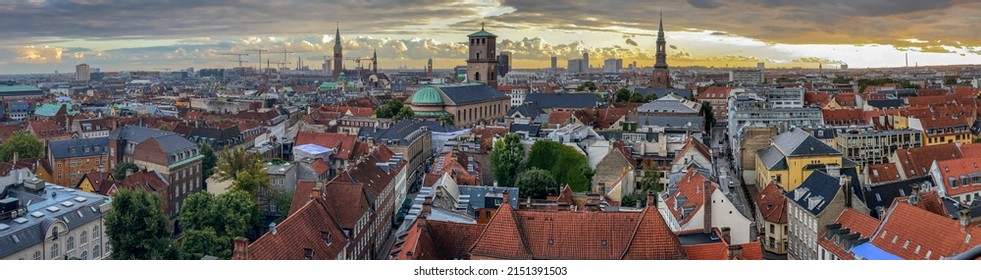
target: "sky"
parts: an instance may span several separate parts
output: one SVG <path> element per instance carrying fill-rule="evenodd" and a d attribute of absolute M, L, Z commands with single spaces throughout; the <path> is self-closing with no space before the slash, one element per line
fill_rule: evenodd
<path fill-rule="evenodd" d="M 324 55 L 333 51 L 335 28 L 339 26 L 345 57 L 368 57 L 377 49 L 380 69 L 401 67 L 421 69 L 431 57 L 439 70 L 465 64 L 466 35 L 480 29 L 481 22 L 498 37 L 498 52 L 511 51 L 515 68 L 548 68 L 550 56 L 558 57 L 560 67 L 588 51 L 592 67 L 601 67 L 603 59 L 616 58 L 645 67 L 653 65 L 659 12 L 663 12 L 670 66 L 748 67 L 762 61 L 769 67 L 835 68 L 844 63 L 853 68 L 904 66 L 908 55 L 910 65 L 981 64 L 981 35 L 976 25 L 981 22 L 981 0 L 615 0 L 607 1 L 585 0 L 542 1 L 538 0 L 339 0 L 335 1 L 261 0 L 115 0 L 0 0 L 0 60 L 0 74 L 74 72 L 75 64 L 85 63 L 102 71 L 157 70 L 238 66 L 236 53 L 249 53 L 247 65 L 255 66 L 259 60 L 253 49 L 287 52 L 286 61 L 295 65 L 299 56 L 311 68 L 319 69 Z M 284 61 L 282 53 L 263 53 L 262 60 L 274 64 Z M 356 68 L 355 61 L 345 61 L 345 68 Z"/>

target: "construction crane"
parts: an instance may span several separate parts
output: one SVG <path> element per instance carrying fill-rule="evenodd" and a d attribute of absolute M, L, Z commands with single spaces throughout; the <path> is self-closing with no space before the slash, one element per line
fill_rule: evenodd
<path fill-rule="evenodd" d="M 282 53 L 283 55 L 283 64 L 290 64 L 285 62 L 289 61 L 287 60 L 287 56 L 288 54 L 292 54 L 295 53 L 287 50 L 282 50 L 284 51 L 280 51 L 270 52 L 271 53 Z M 283 71 L 288 70 L 286 69 L 282 69 Z"/>
<path fill-rule="evenodd" d="M 249 56 L 249 54 L 245 53 L 222 53 L 219 55 L 234 55 L 238 56 L 238 60 L 236 61 L 239 63 L 239 67 L 240 69 L 243 65 L 243 62 L 247 62 L 247 60 L 243 60 L 242 57 L 245 56 Z M 235 61 L 230 61 L 233 62 L 237 62 Z M 260 55 L 261 57 L 261 52 Z"/>
<path fill-rule="evenodd" d="M 268 52 L 268 50 L 264 49 L 249 49 L 245 51 L 254 51 L 258 53 L 258 69 L 260 73 L 264 71 L 262 71 L 261 62 L 262 62 L 261 57 L 263 52 Z"/>

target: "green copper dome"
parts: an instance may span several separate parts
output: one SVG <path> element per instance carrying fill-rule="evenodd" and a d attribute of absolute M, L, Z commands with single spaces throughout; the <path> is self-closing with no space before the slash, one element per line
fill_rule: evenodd
<path fill-rule="evenodd" d="M 424 87 L 416 92 L 413 96 L 411 100 L 411 104 L 443 104 L 443 100 L 442 96 L 438 90 L 433 87 Z"/>

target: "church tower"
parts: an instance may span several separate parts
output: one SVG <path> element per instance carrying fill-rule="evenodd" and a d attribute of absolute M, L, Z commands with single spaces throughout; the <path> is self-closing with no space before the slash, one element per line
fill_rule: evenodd
<path fill-rule="evenodd" d="M 497 62 L 496 55 L 496 38 L 497 36 L 484 30 L 484 24 L 482 23 L 482 27 L 480 31 L 468 35 L 469 43 L 469 55 L 467 61 L 467 81 L 483 83 L 494 88 L 497 88 L 497 77 L 496 68 Z"/>
<path fill-rule="evenodd" d="M 378 63 L 377 56 L 377 50 L 373 50 L 372 65 L 372 72 L 373 74 L 377 74 L 377 61 Z"/>
<path fill-rule="evenodd" d="M 336 32 L 335 39 L 335 43 L 333 49 L 334 52 L 333 57 L 334 67 L 332 75 L 335 81 L 337 80 L 342 70 L 343 66 L 343 61 L 342 50 L 341 39 L 339 31 L 339 23 Z"/>
<path fill-rule="evenodd" d="M 659 18 L 659 26 L 656 43 L 657 52 L 656 53 L 656 64 L 655 62 L 652 78 L 652 86 L 655 88 L 670 88 L 670 74 L 666 60 L 666 42 L 664 36 L 663 23 L 663 19 Z"/>

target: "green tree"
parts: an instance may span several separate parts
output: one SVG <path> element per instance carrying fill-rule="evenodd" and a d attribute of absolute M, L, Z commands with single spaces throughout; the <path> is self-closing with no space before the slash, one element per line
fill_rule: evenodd
<path fill-rule="evenodd" d="M 394 115 L 393 119 L 395 120 L 399 120 L 410 119 L 414 118 L 414 112 L 411 108 L 407 106 L 404 106 L 399 109 L 399 111 Z"/>
<path fill-rule="evenodd" d="M 172 131 L 173 129 L 167 124 L 161 124 L 158 129 L 162 131 Z"/>
<path fill-rule="evenodd" d="M 163 202 L 159 195 L 149 193 L 140 189 L 134 190 L 121 188 L 114 195 L 112 201 L 112 208 L 105 216 L 106 233 L 112 249 L 110 258 L 117 260 L 148 260 L 177 259 L 178 251 L 171 238 L 168 219 L 162 209 Z"/>
<path fill-rule="evenodd" d="M 591 81 L 586 81 L 577 88 L 577 91 L 587 91 L 592 92 L 597 90 L 597 87 L 595 83 Z"/>
<path fill-rule="evenodd" d="M 443 122 L 449 124 L 449 125 L 453 125 L 454 124 L 454 120 L 452 116 L 441 116 L 437 118 L 437 121 Z"/>
<path fill-rule="evenodd" d="M 19 158 L 39 158 L 43 156 L 45 151 L 45 147 L 44 142 L 40 140 L 35 136 L 29 132 L 25 131 L 20 131 L 15 133 L 7 139 L 7 141 L 0 145 L 0 159 L 4 162 L 10 162 L 13 158 L 14 154 L 17 153 Z"/>
<path fill-rule="evenodd" d="M 586 157 L 574 148 L 555 141 L 537 141 L 532 146 L 528 158 L 526 168 L 537 168 L 549 171 L 556 180 L 559 185 L 569 185 L 575 192 L 589 191 L 591 188 L 591 179 L 593 175 L 593 171 L 588 165 Z"/>
<path fill-rule="evenodd" d="M 375 112 L 377 118 L 392 118 L 396 116 L 400 112 L 404 106 L 400 101 L 396 99 L 392 99 L 387 103 L 379 107 L 379 109 Z"/>
<path fill-rule="evenodd" d="M 713 112 L 713 108 L 711 103 L 707 101 L 702 101 L 701 113 L 705 119 L 704 124 L 706 130 L 711 130 L 716 122 L 715 117 Z"/>
<path fill-rule="evenodd" d="M 638 201 L 640 207 L 646 207 L 646 198 L 643 194 L 637 193 L 633 193 L 623 197 L 621 201 L 620 205 L 624 207 L 634 207 L 638 206 Z"/>
<path fill-rule="evenodd" d="M 229 180 L 234 180 L 239 172 L 244 170 L 257 162 L 261 164 L 261 160 L 253 154 L 248 153 L 243 149 L 239 147 L 234 148 L 227 148 L 219 152 L 217 164 L 213 170 L 213 174 L 217 180 L 223 182 Z"/>
<path fill-rule="evenodd" d="M 279 217 L 276 222 L 279 223 L 287 217 L 291 206 L 295 191 L 275 191 L 273 196 L 276 202 Z"/>
<path fill-rule="evenodd" d="M 543 199 L 550 195 L 557 195 L 559 192 L 559 186 L 552 174 L 548 171 L 536 168 L 532 168 L 522 172 L 517 177 L 515 186 L 519 188 L 520 197 L 538 199 Z"/>
<path fill-rule="evenodd" d="M 648 191 L 653 191 L 659 193 L 664 190 L 663 186 L 660 181 L 662 175 L 657 163 L 653 162 L 646 165 L 642 168 L 642 175 L 640 181 L 640 186 L 641 190 Z"/>
<path fill-rule="evenodd" d="M 629 102 L 631 96 L 631 92 L 629 89 L 625 88 L 621 88 L 616 92 L 615 97 L 617 102 Z"/>
<path fill-rule="evenodd" d="M 180 212 L 178 219 L 185 231 L 185 236 L 180 245 L 183 259 L 199 259 L 206 255 L 214 256 L 225 259 L 231 258 L 233 241 L 235 237 L 244 236 L 262 220 L 251 194 L 238 190 L 233 190 L 216 196 L 208 192 L 199 192 L 189 196 Z"/>
<path fill-rule="evenodd" d="M 632 92 L 629 97 L 628 101 L 632 103 L 641 103 L 646 102 L 647 98 L 644 97 L 644 96 L 637 92 Z"/>
<path fill-rule="evenodd" d="M 118 180 L 124 180 L 129 170 L 130 171 L 135 172 L 139 171 L 139 167 L 133 162 L 124 161 L 119 163 L 113 167 L 112 176 Z"/>
<path fill-rule="evenodd" d="M 202 164 L 202 181 L 204 181 L 212 175 L 218 159 L 213 148 L 209 145 L 201 143 L 203 144 L 199 144 L 199 152 L 203 155 Z"/>
<path fill-rule="evenodd" d="M 504 138 L 499 140 L 494 143 L 491 153 L 491 166 L 494 177 L 500 186 L 514 186 L 515 181 L 519 171 L 523 168 L 524 162 L 524 147 L 517 134 L 509 133 Z"/>

